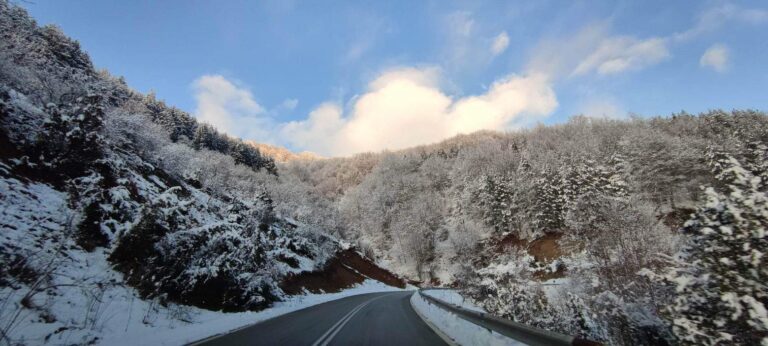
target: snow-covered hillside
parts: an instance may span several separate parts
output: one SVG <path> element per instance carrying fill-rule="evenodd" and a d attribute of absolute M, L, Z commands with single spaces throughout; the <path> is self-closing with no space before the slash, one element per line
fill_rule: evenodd
<path fill-rule="evenodd" d="M 225 316 L 215 311 L 262 310 L 282 301 L 297 301 L 280 286 L 290 277 L 292 294 L 303 293 L 302 273 L 321 273 L 344 249 L 338 239 L 320 226 L 292 220 L 293 207 L 274 200 L 286 189 L 276 175 L 274 161 L 240 140 L 224 135 L 178 110 L 128 88 L 123 81 L 93 67 L 87 55 L 55 26 L 38 27 L 21 8 L 0 0 L 0 250 L 0 328 L 2 344 L 31 343 L 90 343 L 143 334 Z M 353 281 L 323 286 L 331 291 L 357 286 L 373 287 L 369 276 L 361 275 Z M 213 324 L 223 328 L 232 327 L 227 323 Z"/>
<path fill-rule="evenodd" d="M 281 178 L 296 181 L 295 189 L 305 191 L 316 215 L 337 214 L 346 239 L 409 279 L 435 285 L 455 286 L 489 312 L 533 326 L 619 345 L 678 343 L 685 340 L 717 340 L 719 333 L 756 340 L 767 330 L 760 322 L 768 291 L 764 286 L 744 289 L 717 284 L 732 276 L 745 283 L 759 281 L 768 274 L 762 254 L 768 251 L 761 214 L 766 191 L 763 166 L 768 162 L 768 116 L 752 110 L 726 112 L 716 110 L 697 115 L 683 113 L 670 116 L 626 121 L 577 117 L 565 124 L 503 134 L 486 132 L 458 136 L 440 143 L 393 152 L 314 161 L 295 161 L 278 166 Z M 716 276 L 713 268 L 686 268 L 684 259 L 721 251 L 731 254 Z M 712 228 L 711 224 L 744 232 L 702 247 L 698 236 Z M 716 191 L 717 201 L 737 190 L 733 206 L 754 203 L 750 208 L 712 205 L 704 187 Z M 684 285 L 691 276 L 712 275 L 698 285 L 714 293 L 702 295 Z M 716 311 L 730 311 L 733 320 L 723 318 L 713 325 L 702 315 Z M 743 298 L 726 309 L 716 296 Z M 727 174 L 722 171 L 741 172 L 737 182 Z M 750 215 L 740 226 L 737 214 Z M 694 321 L 679 327 L 674 321 Z M 753 263 L 745 263 L 747 257 L 758 259 Z M 738 332 L 755 329 L 755 334 Z"/>

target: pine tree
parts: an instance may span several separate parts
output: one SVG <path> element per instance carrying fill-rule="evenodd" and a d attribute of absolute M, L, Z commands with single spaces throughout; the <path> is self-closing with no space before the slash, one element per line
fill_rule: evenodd
<path fill-rule="evenodd" d="M 167 106 L 164 102 L 158 100 L 153 92 L 151 92 L 143 98 L 143 102 L 147 109 L 152 120 L 156 123 L 160 124 L 168 133 L 171 140 L 175 142 L 184 137 L 191 140 L 195 135 L 198 125 L 194 118 L 188 114 L 175 108 Z"/>
<path fill-rule="evenodd" d="M 196 130 L 192 139 L 193 147 L 197 150 L 199 150 L 207 148 L 207 144 L 209 140 L 210 134 L 210 127 L 205 124 L 201 124 Z"/>
<path fill-rule="evenodd" d="M 505 222 L 504 218 L 505 206 L 507 197 L 499 183 L 496 182 L 498 178 L 488 175 L 483 178 L 483 183 L 480 194 L 480 202 L 483 206 L 484 218 L 486 223 L 494 228 L 495 231 L 500 232 L 505 230 Z"/>
<path fill-rule="evenodd" d="M 258 170 L 262 164 L 262 160 L 258 150 L 251 146 L 240 141 L 237 141 L 232 145 L 231 154 L 237 164 L 241 164 Z"/>
<path fill-rule="evenodd" d="M 565 201 L 566 201 L 563 180 L 556 172 L 547 172 L 542 174 L 543 177 L 536 180 L 536 192 L 534 205 L 535 215 L 533 223 L 537 230 L 546 232 L 549 231 L 557 231 L 562 229 L 564 225 Z"/>
<path fill-rule="evenodd" d="M 711 154 L 713 167 L 719 181 L 725 185 L 725 191 L 718 191 L 710 187 L 705 190 L 707 201 L 685 225 L 685 230 L 692 234 L 692 241 L 663 276 L 648 275 L 674 286 L 677 294 L 673 305 L 668 308 L 669 317 L 673 321 L 675 334 L 685 343 L 713 345 L 736 344 L 768 345 L 768 266 L 765 256 L 768 251 L 768 203 L 766 175 L 766 151 L 763 145 L 753 151 L 759 159 L 743 164 L 732 157 L 722 154 Z"/>
<path fill-rule="evenodd" d="M 228 138 L 224 135 L 220 134 L 213 126 L 206 124 L 200 124 L 195 131 L 193 138 L 193 147 L 198 150 L 205 149 L 219 152 L 225 154 L 229 154 L 229 147 Z"/>

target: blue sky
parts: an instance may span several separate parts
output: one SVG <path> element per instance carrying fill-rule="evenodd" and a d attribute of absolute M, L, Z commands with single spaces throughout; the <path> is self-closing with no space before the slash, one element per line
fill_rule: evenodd
<path fill-rule="evenodd" d="M 97 65 L 125 78 L 132 87 L 143 92 L 154 90 L 158 97 L 236 136 L 331 155 L 399 148 L 436 141 L 457 134 L 483 129 L 510 130 L 539 123 L 562 123 L 575 114 L 621 117 L 631 112 L 646 116 L 681 111 L 698 112 L 716 108 L 768 108 L 768 4 L 763 1 L 532 1 L 521 2 L 381 1 L 362 2 L 300 1 L 168 1 L 39 0 L 21 4 L 42 24 L 55 23 L 83 46 Z"/>

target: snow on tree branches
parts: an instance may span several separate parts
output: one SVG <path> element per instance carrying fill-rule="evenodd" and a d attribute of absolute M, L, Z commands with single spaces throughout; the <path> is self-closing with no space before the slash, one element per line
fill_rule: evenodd
<path fill-rule="evenodd" d="M 705 189 L 706 202 L 685 225 L 685 230 L 693 236 L 687 247 L 676 257 L 668 270 L 660 276 L 647 271 L 643 273 L 673 286 L 677 295 L 667 312 L 674 325 L 675 332 L 682 341 L 688 344 L 722 345 L 727 344 L 757 344 L 768 345 L 768 265 L 765 257 L 768 250 L 768 238 L 766 234 L 768 226 L 768 184 L 766 172 L 766 146 L 752 143 L 749 157 L 742 162 L 729 155 L 721 153 L 711 153 L 711 164 L 719 181 L 724 187 L 720 189 L 709 187 Z"/>

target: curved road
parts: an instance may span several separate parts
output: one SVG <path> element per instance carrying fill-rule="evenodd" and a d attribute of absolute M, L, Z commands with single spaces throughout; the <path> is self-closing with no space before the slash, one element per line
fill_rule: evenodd
<path fill-rule="evenodd" d="M 411 307 L 410 298 L 413 291 L 363 294 L 324 303 L 270 319 L 231 333 L 207 339 L 195 344 L 208 346 L 233 345 L 445 345 L 444 341 L 427 326 Z"/>

